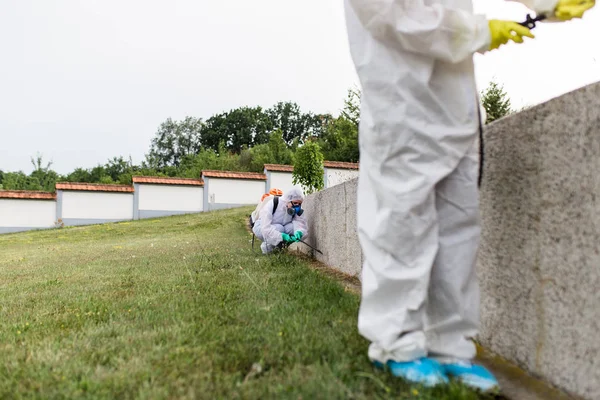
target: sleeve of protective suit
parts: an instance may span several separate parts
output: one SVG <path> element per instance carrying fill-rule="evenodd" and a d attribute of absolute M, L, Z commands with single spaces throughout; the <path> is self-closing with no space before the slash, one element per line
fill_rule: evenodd
<path fill-rule="evenodd" d="M 532 10 L 537 14 L 545 14 L 548 16 L 552 16 L 556 7 L 558 3 L 558 0 L 509 0 L 507 1 L 517 2 L 522 4 L 528 8 Z"/>
<path fill-rule="evenodd" d="M 301 231 L 303 237 L 307 235 L 308 231 L 308 227 L 306 219 L 304 214 L 301 216 L 296 215 L 293 220 L 292 223 L 293 221 L 294 235 L 297 231 Z"/>
<path fill-rule="evenodd" d="M 264 205 L 260 212 L 261 228 L 264 240 L 268 245 L 277 246 L 282 240 L 282 232 L 278 231 L 272 224 L 273 216 L 272 214 L 273 210 L 273 198 Z"/>
<path fill-rule="evenodd" d="M 455 8 L 449 8 L 440 3 L 426 4 L 424 0 L 346 0 L 362 26 L 381 42 L 387 43 L 392 47 L 400 47 L 406 51 L 430 57 L 451 63 L 458 63 L 473 56 L 477 52 L 484 52 L 488 50 L 491 40 L 487 17 L 483 15 L 476 15 L 468 11 Z"/>

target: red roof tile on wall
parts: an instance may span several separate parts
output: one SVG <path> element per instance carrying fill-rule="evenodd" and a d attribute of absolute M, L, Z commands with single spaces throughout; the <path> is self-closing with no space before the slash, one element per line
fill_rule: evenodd
<path fill-rule="evenodd" d="M 293 172 L 294 168 L 292 165 L 271 164 L 265 164 L 264 167 L 267 171 L 282 172 Z"/>
<path fill-rule="evenodd" d="M 9 199 L 24 199 L 47 200 L 56 200 L 56 194 L 47 192 L 35 191 L 24 191 L 0 190 L 0 198 Z"/>
<path fill-rule="evenodd" d="M 359 164 L 357 163 L 344 162 L 330 161 L 324 161 L 324 167 L 330 168 L 345 169 L 359 169 Z M 293 172 L 294 168 L 292 165 L 270 164 L 265 164 L 264 167 L 267 171 L 288 172 Z"/>
<path fill-rule="evenodd" d="M 359 169 L 359 164 L 357 163 L 344 162 L 330 161 L 324 161 L 324 167 L 328 168 L 347 169 Z M 294 168 L 292 165 L 270 164 L 265 164 L 264 166 L 265 170 L 269 171 L 284 172 L 293 172 Z"/>
<path fill-rule="evenodd" d="M 79 183 L 62 182 L 58 182 L 55 186 L 57 190 L 91 191 L 114 192 L 134 193 L 134 187 L 127 185 L 105 184 Z"/>
<path fill-rule="evenodd" d="M 344 162 L 330 161 L 324 161 L 324 166 L 328 168 L 347 169 L 359 169 L 359 164 L 357 163 Z"/>
<path fill-rule="evenodd" d="M 234 179 L 264 180 L 267 180 L 266 175 L 258 173 L 246 172 L 223 171 L 205 170 L 202 173 L 203 177 L 215 178 Z"/>
<path fill-rule="evenodd" d="M 160 177 L 146 176 L 133 176 L 133 182 L 136 183 L 161 184 L 174 185 L 184 185 L 203 186 L 204 184 L 203 180 L 200 179 L 186 178 Z"/>

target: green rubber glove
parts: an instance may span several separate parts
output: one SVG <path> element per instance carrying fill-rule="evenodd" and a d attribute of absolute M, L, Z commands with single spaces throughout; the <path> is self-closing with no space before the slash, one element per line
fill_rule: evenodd
<path fill-rule="evenodd" d="M 295 241 L 290 235 L 286 233 L 282 233 L 282 238 L 285 243 L 293 243 Z"/>
<path fill-rule="evenodd" d="M 300 231 L 296 231 L 296 232 L 294 236 L 295 241 L 298 242 L 300 241 L 303 235 L 304 234 Z"/>
<path fill-rule="evenodd" d="M 491 38 L 490 50 L 496 49 L 512 40 L 517 43 L 523 43 L 523 37 L 535 38 L 529 29 L 515 22 L 500 20 L 490 20 L 488 21 Z"/>

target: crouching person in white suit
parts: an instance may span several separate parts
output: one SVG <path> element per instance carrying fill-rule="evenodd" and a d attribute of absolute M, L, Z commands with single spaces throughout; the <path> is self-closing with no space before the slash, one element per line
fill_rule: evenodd
<path fill-rule="evenodd" d="M 254 225 L 253 231 L 257 238 L 262 241 L 261 248 L 263 254 L 271 253 L 275 248 L 280 247 L 285 244 L 289 244 L 300 241 L 308 232 L 307 224 L 302 207 L 304 196 L 301 188 L 293 188 L 285 192 L 281 198 L 275 197 L 268 201 L 261 210 L 258 219 Z"/>

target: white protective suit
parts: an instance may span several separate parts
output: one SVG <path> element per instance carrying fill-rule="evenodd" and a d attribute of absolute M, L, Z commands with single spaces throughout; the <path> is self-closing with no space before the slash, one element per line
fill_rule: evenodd
<path fill-rule="evenodd" d="M 491 39 L 486 16 L 473 14 L 471 0 L 345 0 L 346 17 L 351 53 L 362 88 L 360 131 L 360 167 L 358 189 L 358 234 L 365 259 L 362 274 L 362 297 L 358 321 L 359 332 L 370 341 L 369 358 L 384 363 L 388 360 L 409 361 L 426 356 L 450 359 L 472 359 L 475 354 L 475 345 L 468 339 L 476 334 L 479 326 L 479 291 L 475 273 L 475 262 L 480 234 L 478 207 L 478 152 L 479 104 L 474 73 L 473 53 L 487 51 Z M 522 1 L 537 12 L 552 11 L 557 0 Z"/>
<path fill-rule="evenodd" d="M 253 231 L 257 238 L 262 241 L 261 248 L 264 253 L 270 253 L 277 245 L 283 241 L 282 237 L 282 233 L 293 235 L 298 231 L 302 232 L 304 238 L 308 232 L 306 218 L 304 214 L 301 216 L 288 214 L 288 204 L 292 201 L 296 201 L 305 200 L 302 191 L 298 188 L 293 188 L 283 194 L 279 201 L 277 208 L 273 215 L 273 202 L 274 198 L 270 199 L 263 207 L 260 212 L 259 217 L 254 226 Z"/>

